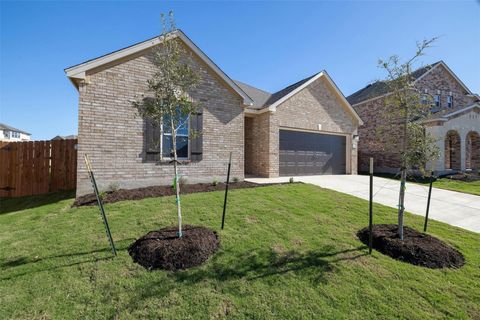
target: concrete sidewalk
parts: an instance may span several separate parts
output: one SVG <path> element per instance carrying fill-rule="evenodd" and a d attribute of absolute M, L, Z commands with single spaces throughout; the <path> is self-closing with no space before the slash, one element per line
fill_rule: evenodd
<path fill-rule="evenodd" d="M 430 209 L 429 218 L 440 221 L 472 231 L 480 233 L 480 196 L 473 195 L 441 189 L 433 188 Z M 300 176 L 294 177 L 295 181 L 313 184 L 325 188 L 331 189 L 367 200 L 369 199 L 369 177 L 361 175 L 323 175 L 321 176 Z M 397 208 L 400 182 L 396 180 L 374 177 L 374 202 L 382 204 L 390 207 Z M 423 216 L 425 215 L 428 192 L 428 186 L 421 185 L 407 182 L 405 203 L 406 211 L 415 214 Z M 279 178 L 251 178 L 245 180 L 257 183 L 275 183 L 288 182 L 289 177 L 281 177 Z"/>

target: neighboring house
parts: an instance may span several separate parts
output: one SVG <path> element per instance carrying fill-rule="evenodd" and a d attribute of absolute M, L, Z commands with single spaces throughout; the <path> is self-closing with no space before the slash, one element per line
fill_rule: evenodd
<path fill-rule="evenodd" d="M 357 128 L 361 120 L 325 71 L 316 74 L 276 93 L 272 94 L 232 80 L 212 61 L 182 32 L 178 30 L 169 36 L 183 43 L 189 55 L 183 58 L 202 75 L 199 86 L 188 94 L 202 105 L 201 110 L 190 118 L 189 129 L 202 133 L 191 138 L 186 131 L 177 149 L 182 159 L 179 173 L 187 178 L 188 183 L 206 182 L 226 178 L 226 164 L 229 152 L 233 152 L 233 164 L 231 176 L 243 179 L 246 174 L 265 177 L 288 176 L 300 174 L 357 173 L 356 154 Z M 105 188 L 111 183 L 117 183 L 123 188 L 129 188 L 172 183 L 172 167 L 168 159 L 169 150 L 160 150 L 158 141 L 168 142 L 169 132 L 162 132 L 147 119 L 140 119 L 131 103 L 147 91 L 147 80 L 151 78 L 154 72 L 152 48 L 161 44 L 157 37 L 66 69 L 66 74 L 79 92 L 79 111 L 77 195 L 92 191 L 83 160 L 84 153 L 89 155 L 101 188 Z"/>
<path fill-rule="evenodd" d="M 417 90 L 433 98 L 430 120 L 425 121 L 426 131 L 432 134 L 440 151 L 440 156 L 438 160 L 428 164 L 427 168 L 441 174 L 458 171 L 475 170 L 480 169 L 480 109 L 479 96 L 471 92 L 442 60 L 419 69 L 412 73 L 415 78 L 414 84 Z M 385 148 L 385 144 L 392 140 L 391 136 L 395 137 L 395 131 L 392 127 L 389 140 L 377 133 L 377 127 L 383 125 L 379 112 L 383 112 L 382 109 L 389 94 L 385 81 L 378 81 L 350 95 L 347 99 L 365 122 L 359 129 L 360 140 L 359 145 L 359 171 L 368 171 L 369 157 L 374 157 L 375 172 L 383 172 L 396 173 L 401 168 L 399 153 L 392 152 L 390 148 Z"/>
<path fill-rule="evenodd" d="M 0 123 L 0 141 L 7 141 L 11 142 L 20 141 L 29 141 L 30 139 L 31 134 L 24 131 L 7 125 L 2 123 Z"/>
<path fill-rule="evenodd" d="M 77 139 L 77 135 L 72 135 L 62 136 L 58 135 L 51 139 L 52 140 L 62 140 L 73 139 Z"/>

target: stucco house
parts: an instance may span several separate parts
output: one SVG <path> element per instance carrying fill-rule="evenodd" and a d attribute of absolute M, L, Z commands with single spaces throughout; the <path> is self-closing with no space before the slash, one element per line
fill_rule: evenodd
<path fill-rule="evenodd" d="M 228 154 L 233 150 L 233 163 L 231 176 L 242 179 L 247 175 L 270 177 L 330 173 L 353 174 L 357 173 L 357 129 L 362 121 L 327 73 L 323 71 L 274 93 L 270 93 L 231 79 L 181 31 L 177 30 L 169 35 L 170 40 L 181 41 L 189 55 L 184 60 L 201 73 L 200 85 L 188 94 L 203 107 L 189 119 L 189 128 L 183 131 L 177 150 L 182 160 L 179 172 L 189 183 L 208 182 L 225 179 Z M 65 69 L 66 74 L 79 93 L 78 122 L 78 149 L 77 196 L 92 191 L 83 160 L 83 155 L 88 154 L 92 161 L 96 176 L 101 188 L 107 188 L 110 183 L 117 183 L 123 188 L 129 188 L 172 183 L 172 169 L 167 152 L 151 141 L 161 140 L 168 146 L 169 132 L 162 132 L 147 119 L 140 119 L 131 103 L 147 91 L 147 81 L 154 72 L 152 48 L 161 45 L 160 39 L 155 37 L 109 54 Z M 187 133 L 191 129 L 201 133 L 192 137 Z"/>
<path fill-rule="evenodd" d="M 480 169 L 480 97 L 472 92 L 442 60 L 416 70 L 413 74 L 415 87 L 426 96 L 433 97 L 430 118 L 425 121 L 425 130 L 432 134 L 440 151 L 440 156 L 438 160 L 427 164 L 428 170 L 435 170 L 437 174 Z M 365 122 L 359 129 L 360 140 L 359 145 L 359 170 L 367 171 L 370 156 L 375 159 L 375 172 L 397 173 L 400 167 L 400 161 L 399 154 L 382 147 L 391 140 L 377 134 L 376 130 L 383 118 L 378 116 L 380 112 L 384 112 L 383 106 L 386 99 L 390 94 L 384 81 L 378 81 L 350 95 L 347 99 Z M 395 132 L 392 128 L 390 135 L 395 137 Z M 430 103 L 430 99 L 425 99 L 425 103 Z"/>
<path fill-rule="evenodd" d="M 11 142 L 26 141 L 30 141 L 31 139 L 31 134 L 22 130 L 13 127 L 2 123 L 0 123 L 0 141 Z"/>

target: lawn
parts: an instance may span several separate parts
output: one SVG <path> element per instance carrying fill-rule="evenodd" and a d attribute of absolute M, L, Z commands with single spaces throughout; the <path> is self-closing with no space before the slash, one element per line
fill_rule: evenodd
<path fill-rule="evenodd" d="M 467 193 L 475 195 L 480 195 L 480 180 L 474 181 L 466 181 L 456 180 L 446 177 L 437 179 L 433 184 L 433 187 L 443 189 L 460 192 Z M 425 185 L 429 186 L 429 178 L 415 177 L 408 177 L 408 181 Z M 376 176 L 398 180 L 399 180 L 398 175 L 388 174 L 383 174 L 379 173 L 374 175 Z"/>
<path fill-rule="evenodd" d="M 450 179 L 448 178 L 441 178 L 434 182 L 433 187 L 440 188 L 455 191 L 477 195 L 480 195 L 480 180 L 468 182 Z"/>
<path fill-rule="evenodd" d="M 155 198 L 114 203 L 106 206 L 112 232 L 119 249 L 119 256 L 112 259 L 97 207 L 69 208 L 73 201 L 69 193 L 2 201 L 0 219 L 0 319 L 330 319 L 370 319 L 374 318 L 435 319 L 480 319 L 480 235 L 433 221 L 429 224 L 430 232 L 458 249 L 465 255 L 467 265 L 457 270 L 432 270 L 397 261 L 376 252 L 369 256 L 368 251 L 356 238 L 356 231 L 368 223 L 368 202 L 354 197 L 306 184 L 283 185 L 233 190 L 230 194 L 225 230 L 219 230 L 223 192 L 189 194 L 182 198 L 185 223 L 208 226 L 220 231 L 221 248 L 204 266 L 181 272 L 147 271 L 131 261 L 126 249 L 134 240 L 148 231 L 176 223 L 174 197 Z M 395 210 L 381 205 L 374 205 L 376 223 L 395 223 Z M 422 217 L 407 214 L 405 224 L 420 230 L 423 223 Z"/>

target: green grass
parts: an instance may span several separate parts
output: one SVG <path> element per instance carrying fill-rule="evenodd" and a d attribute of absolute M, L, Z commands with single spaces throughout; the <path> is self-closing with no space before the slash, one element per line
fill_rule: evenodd
<path fill-rule="evenodd" d="M 476 195 L 480 195 L 480 180 L 466 182 L 468 181 L 454 180 L 446 177 L 438 179 L 433 183 L 433 187 L 443 189 L 465 193 Z M 424 185 L 429 185 L 429 177 L 421 178 L 423 177 L 412 177 L 407 178 L 408 181 Z M 388 174 L 375 174 L 375 176 L 392 179 L 399 180 L 398 176 L 392 174 Z"/>
<path fill-rule="evenodd" d="M 450 179 L 448 178 L 441 178 L 434 182 L 433 187 L 440 188 L 460 192 L 467 193 L 475 195 L 480 195 L 480 180 L 468 182 Z"/>
<path fill-rule="evenodd" d="M 119 256 L 112 259 L 97 207 L 71 208 L 70 193 L 2 201 L 0 219 L 0 319 L 321 319 L 385 319 L 392 318 L 415 319 L 480 319 L 480 235 L 433 221 L 429 225 L 430 233 L 462 251 L 467 264 L 459 270 L 431 270 L 397 261 L 376 252 L 369 256 L 365 247 L 357 240 L 355 232 L 368 224 L 368 202 L 347 195 L 309 185 L 292 184 L 231 191 L 225 230 L 219 230 L 223 192 L 191 194 L 183 197 L 184 221 L 190 224 L 205 225 L 220 231 L 221 248 L 204 266 L 175 273 L 160 271 L 149 272 L 132 262 L 126 250 L 129 244 L 148 231 L 175 223 L 175 206 L 173 197 L 155 198 L 111 204 L 106 206 L 113 236 L 119 249 Z M 394 209 L 374 204 L 375 223 L 394 223 L 396 218 Z M 423 222 L 422 217 L 406 215 L 406 224 L 420 230 Z"/>

